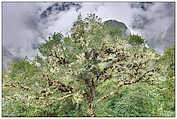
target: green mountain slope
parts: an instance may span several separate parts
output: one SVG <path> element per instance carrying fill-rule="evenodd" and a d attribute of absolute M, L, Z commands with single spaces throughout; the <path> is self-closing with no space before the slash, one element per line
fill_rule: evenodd
<path fill-rule="evenodd" d="M 130 34 L 130 30 L 128 28 L 124 23 L 114 20 L 108 20 L 104 22 L 105 26 L 110 27 L 111 31 L 117 32 L 119 34 L 123 36 L 126 36 Z"/>

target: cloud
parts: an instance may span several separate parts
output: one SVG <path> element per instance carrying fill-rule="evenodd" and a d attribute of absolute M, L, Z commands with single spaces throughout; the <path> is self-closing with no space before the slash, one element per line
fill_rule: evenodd
<path fill-rule="evenodd" d="M 37 4 L 33 3 L 9 3 L 3 2 L 2 5 L 2 9 L 3 21 L 2 19 L 3 25 L 3 46 L 4 46 L 14 54 L 19 56 L 32 55 L 35 53 L 32 47 L 31 48 L 32 44 L 36 44 L 38 43 L 37 38 L 36 40 L 38 34 L 37 31 L 37 25 L 39 18 L 36 14 L 37 8 L 39 7 Z"/>
<path fill-rule="evenodd" d="M 140 32 L 143 37 L 147 40 L 150 47 L 154 48 L 157 52 L 161 53 L 168 47 L 174 45 L 174 27 L 175 15 L 174 17 L 175 11 L 175 3 L 173 2 L 168 2 L 162 3 L 158 2 L 160 3 L 155 3 L 149 7 L 146 11 L 139 11 L 136 13 L 135 14 L 133 18 L 132 27 Z M 138 7 L 137 9 L 139 9 Z"/>
<path fill-rule="evenodd" d="M 66 8 L 58 6 L 62 3 L 50 2 L 39 2 L 29 3 L 7 2 L 3 2 L 2 6 L 3 24 L 3 45 L 15 55 L 17 56 L 26 57 L 24 56 L 34 57 L 37 53 L 36 49 L 40 46 L 38 45 L 50 36 L 54 32 L 61 32 L 66 35 L 67 35 L 71 28 L 73 23 L 77 18 L 78 15 L 80 14 L 85 17 L 90 13 L 94 13 L 103 19 L 103 21 L 113 19 L 117 20 L 126 24 L 130 30 L 134 34 L 138 34 L 144 37 L 148 42 L 149 46 L 159 50 L 157 51 L 162 52 L 167 47 L 174 44 L 174 11 L 175 3 L 159 3 L 155 2 L 151 3 L 133 3 L 121 2 L 86 2 L 78 3 L 75 6 L 72 2 L 72 5 L 68 7 L 69 3 L 64 3 L 67 9 L 59 10 L 57 9 L 62 8 Z M 42 14 L 49 13 L 44 11 L 49 11 L 50 14 L 46 14 L 46 17 L 41 17 Z"/>

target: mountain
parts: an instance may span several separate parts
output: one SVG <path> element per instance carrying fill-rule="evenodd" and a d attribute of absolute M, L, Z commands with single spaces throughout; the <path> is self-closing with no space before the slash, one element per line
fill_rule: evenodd
<path fill-rule="evenodd" d="M 121 31 L 121 34 L 124 36 L 126 36 L 130 34 L 130 30 L 128 28 L 124 23 L 114 20 L 108 20 L 104 22 L 105 25 L 109 27 L 111 27 L 112 30 L 117 31 Z"/>
<path fill-rule="evenodd" d="M 40 16 L 42 18 L 46 18 L 51 15 L 53 14 L 57 14 L 63 11 L 67 11 L 71 9 L 72 7 L 76 7 L 76 11 L 77 10 L 81 8 L 81 5 L 79 3 L 69 2 L 58 2 L 54 3 L 54 4 L 50 6 L 41 13 Z"/>
<path fill-rule="evenodd" d="M 133 8 L 139 8 L 143 10 L 143 11 L 147 11 L 149 8 L 150 7 L 155 4 L 152 2 L 132 2 L 134 3 L 130 3 L 130 7 Z"/>
<path fill-rule="evenodd" d="M 3 63 L 2 67 L 2 71 L 7 72 L 9 71 L 8 66 L 10 64 L 11 64 L 16 61 L 20 61 L 22 59 L 15 56 L 5 47 L 3 47 L 2 50 L 3 51 L 2 54 L 2 65 Z"/>

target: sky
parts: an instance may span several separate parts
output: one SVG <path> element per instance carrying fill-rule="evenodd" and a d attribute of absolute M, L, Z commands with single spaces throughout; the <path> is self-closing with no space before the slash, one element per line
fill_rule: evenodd
<path fill-rule="evenodd" d="M 170 46 L 174 45 L 175 35 L 174 31 L 175 27 L 175 3 L 171 2 L 159 3 L 161 2 L 143 3 L 135 2 L 131 3 L 125 2 L 78 2 L 74 3 L 38 2 L 2 2 L 2 29 L 3 43 L 3 47 L 7 48 L 12 54 L 19 57 L 23 57 L 27 56 L 32 58 L 38 53 L 37 49 L 41 43 L 45 41 L 49 36 L 55 32 L 61 32 L 66 35 L 69 33 L 73 23 L 77 18 L 80 13 L 84 18 L 90 13 L 94 13 L 100 17 L 101 17 L 103 21 L 113 19 L 120 21 L 126 24 L 132 34 L 138 34 L 142 36 L 146 41 L 147 39 L 148 46 L 154 48 L 158 53 L 162 54 L 165 49 Z"/>

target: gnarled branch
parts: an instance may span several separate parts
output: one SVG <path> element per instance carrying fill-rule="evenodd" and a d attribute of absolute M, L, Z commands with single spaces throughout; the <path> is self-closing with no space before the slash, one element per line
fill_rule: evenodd
<path fill-rule="evenodd" d="M 150 70 L 145 73 L 140 77 L 138 79 L 127 82 L 121 82 L 118 87 L 118 89 L 125 85 L 130 85 L 138 82 L 142 80 L 143 80 L 144 76 L 150 72 L 154 71 L 156 69 L 151 69 L 153 70 Z M 96 105 L 97 104 L 102 101 L 105 100 L 105 99 L 110 97 L 117 93 L 119 91 L 115 90 L 117 91 L 114 91 L 102 97 L 96 101 Z"/>

